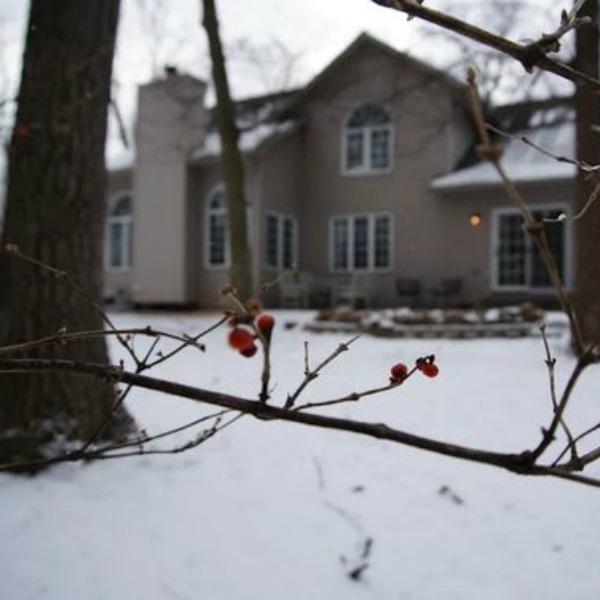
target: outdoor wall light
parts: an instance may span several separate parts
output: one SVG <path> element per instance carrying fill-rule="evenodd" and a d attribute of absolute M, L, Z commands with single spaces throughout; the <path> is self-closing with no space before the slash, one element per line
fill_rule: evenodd
<path fill-rule="evenodd" d="M 481 225 L 483 220 L 482 217 L 481 213 L 475 212 L 477 213 L 472 213 L 469 217 L 469 224 L 473 227 L 477 227 Z"/>

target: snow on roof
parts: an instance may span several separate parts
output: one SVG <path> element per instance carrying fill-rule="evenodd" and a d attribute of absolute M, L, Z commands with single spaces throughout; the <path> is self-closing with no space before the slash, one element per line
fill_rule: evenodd
<path fill-rule="evenodd" d="M 576 173 L 576 167 L 572 164 L 558 161 L 554 158 L 546 155 L 520 139 L 513 137 L 504 143 L 504 152 L 502 162 L 510 178 L 517 183 L 572 179 Z M 554 156 L 572 159 L 575 155 L 575 131 L 573 119 L 559 120 L 548 126 L 548 118 L 544 119 L 540 116 L 535 116 L 530 122 L 534 127 L 515 134 L 520 138 L 525 138 Z M 495 185 L 500 183 L 500 177 L 490 163 L 484 161 L 437 178 L 431 184 L 432 189 L 442 192 L 471 187 Z"/>
<path fill-rule="evenodd" d="M 278 122 L 261 123 L 251 129 L 240 131 L 239 145 L 241 152 L 249 152 L 255 150 L 267 140 L 275 136 L 284 134 L 292 130 L 296 126 L 296 121 L 290 120 Z M 212 131 L 208 132 L 202 145 L 192 153 L 192 160 L 218 156 L 221 154 L 221 140 L 218 131 Z"/>

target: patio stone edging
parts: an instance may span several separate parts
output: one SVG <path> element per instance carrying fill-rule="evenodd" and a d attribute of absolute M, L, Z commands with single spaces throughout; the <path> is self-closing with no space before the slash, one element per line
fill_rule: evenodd
<path fill-rule="evenodd" d="M 315 321 L 304 326 L 307 331 L 317 332 L 362 333 L 380 337 L 397 338 L 435 338 L 464 339 L 501 337 L 506 338 L 514 338 L 538 335 L 543 321 L 531 322 L 509 322 L 428 324 L 390 325 L 383 325 L 376 323 L 367 324 L 354 322 L 326 321 Z"/>

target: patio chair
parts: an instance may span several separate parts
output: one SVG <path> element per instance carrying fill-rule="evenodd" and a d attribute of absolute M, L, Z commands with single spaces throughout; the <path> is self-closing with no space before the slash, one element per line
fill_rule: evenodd
<path fill-rule="evenodd" d="M 396 293 L 400 298 L 400 302 L 405 304 L 410 307 L 415 307 L 422 304 L 422 295 L 423 291 L 421 282 L 419 280 L 410 278 L 402 278 L 396 280 Z"/>
<path fill-rule="evenodd" d="M 313 288 L 314 278 L 310 273 L 304 272 L 293 272 L 282 277 L 278 284 L 280 295 L 281 307 L 306 308 L 309 306 L 311 292 Z"/>
<path fill-rule="evenodd" d="M 459 278 L 447 278 L 441 280 L 439 284 L 432 289 L 432 295 L 435 303 L 443 307 L 447 307 L 452 305 L 456 305 L 462 293 L 463 287 L 463 280 Z"/>
<path fill-rule="evenodd" d="M 332 301 L 333 307 L 344 306 L 348 306 L 352 308 L 369 308 L 372 303 L 371 279 L 368 275 L 355 273 L 346 278 L 334 282 L 332 289 Z"/>

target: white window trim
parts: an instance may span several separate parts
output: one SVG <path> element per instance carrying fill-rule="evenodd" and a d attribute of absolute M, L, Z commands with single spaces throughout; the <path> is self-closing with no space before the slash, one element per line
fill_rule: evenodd
<path fill-rule="evenodd" d="M 499 234 L 501 215 L 519 215 L 518 209 L 509 207 L 491 209 L 491 236 L 490 261 L 490 287 L 493 292 L 503 293 L 518 292 L 526 292 L 536 294 L 548 294 L 554 289 L 550 286 L 542 287 L 527 285 L 499 285 L 499 267 L 496 254 L 500 243 Z M 564 234 L 564 265 L 563 282 L 566 288 L 570 289 L 572 285 L 572 228 L 567 222 L 563 222 Z M 533 213 L 546 210 L 568 212 L 568 207 L 566 203 L 548 203 L 546 204 L 530 204 L 529 208 Z M 526 274 L 526 279 L 530 279 L 530 274 Z"/>
<path fill-rule="evenodd" d="M 272 211 L 265 211 L 264 228 L 265 235 L 263 236 L 264 246 L 264 250 L 263 255 L 265 268 L 272 271 L 279 271 L 287 268 L 283 266 L 284 259 L 284 225 L 286 220 L 292 221 L 292 263 L 297 265 L 298 257 L 298 229 L 299 227 L 297 218 L 293 215 Z M 267 248 L 267 241 L 266 237 L 268 218 L 273 216 L 277 221 L 277 250 L 276 265 L 268 263 Z"/>
<path fill-rule="evenodd" d="M 367 165 L 363 164 L 360 168 L 348 168 L 347 163 L 348 139 L 348 132 L 352 130 L 348 126 L 348 122 L 356 110 L 370 102 L 364 102 L 350 110 L 345 116 L 341 130 L 341 135 L 340 146 L 341 150 L 340 163 L 340 171 L 342 175 L 351 177 L 358 176 L 373 176 L 389 174 L 394 170 L 395 130 L 392 119 L 392 112 L 387 105 L 379 105 L 385 110 L 391 120 L 385 125 L 381 125 L 367 126 L 353 129 L 367 134 L 363 142 L 363 148 Z M 387 167 L 383 168 L 373 168 L 371 165 L 371 146 L 372 132 L 378 130 L 386 130 L 388 133 L 388 149 L 389 163 Z"/>
<path fill-rule="evenodd" d="M 128 260 L 124 260 L 125 265 L 117 266 L 111 264 L 111 250 L 112 246 L 111 233 L 111 225 L 115 222 L 119 222 L 128 226 L 128 236 L 132 238 L 134 225 L 133 214 L 133 193 L 129 190 L 120 192 L 109 199 L 105 228 L 104 257 L 104 266 L 106 271 L 117 273 L 123 273 L 130 272 L 133 267 L 133 253 L 129 251 L 133 244 L 133 238 L 129 242 L 127 239 L 123 242 L 122 253 Z M 112 216 L 112 211 L 115 205 L 124 198 L 129 198 L 131 205 L 131 213 L 127 215 Z"/>
<path fill-rule="evenodd" d="M 229 269 L 231 265 L 229 234 L 229 228 L 227 225 L 227 202 L 225 201 L 223 210 L 226 218 L 226 224 L 224 238 L 224 262 L 221 264 L 214 264 L 210 259 L 211 234 L 210 225 L 210 217 L 214 209 L 211 208 L 211 204 L 214 197 L 218 194 L 222 193 L 224 198 L 225 191 L 223 183 L 219 183 L 211 188 L 206 197 L 204 216 L 204 267 L 210 270 L 222 270 Z"/>
<path fill-rule="evenodd" d="M 331 215 L 329 219 L 328 235 L 329 239 L 328 243 L 329 251 L 329 271 L 332 273 L 388 273 L 393 271 L 394 267 L 395 229 L 395 222 L 393 213 L 386 211 L 381 212 L 353 213 Z M 365 268 L 355 268 L 353 256 L 354 246 L 354 231 L 353 220 L 360 217 L 366 217 L 368 220 L 368 239 L 370 243 L 367 256 L 368 266 Z M 389 233 L 389 264 L 385 267 L 375 267 L 374 263 L 375 257 L 374 239 L 375 233 L 375 222 L 377 218 L 383 216 L 389 219 L 390 230 Z M 337 219 L 344 219 L 349 223 L 348 234 L 347 262 L 348 266 L 346 269 L 335 267 L 335 249 L 334 224 Z"/>

